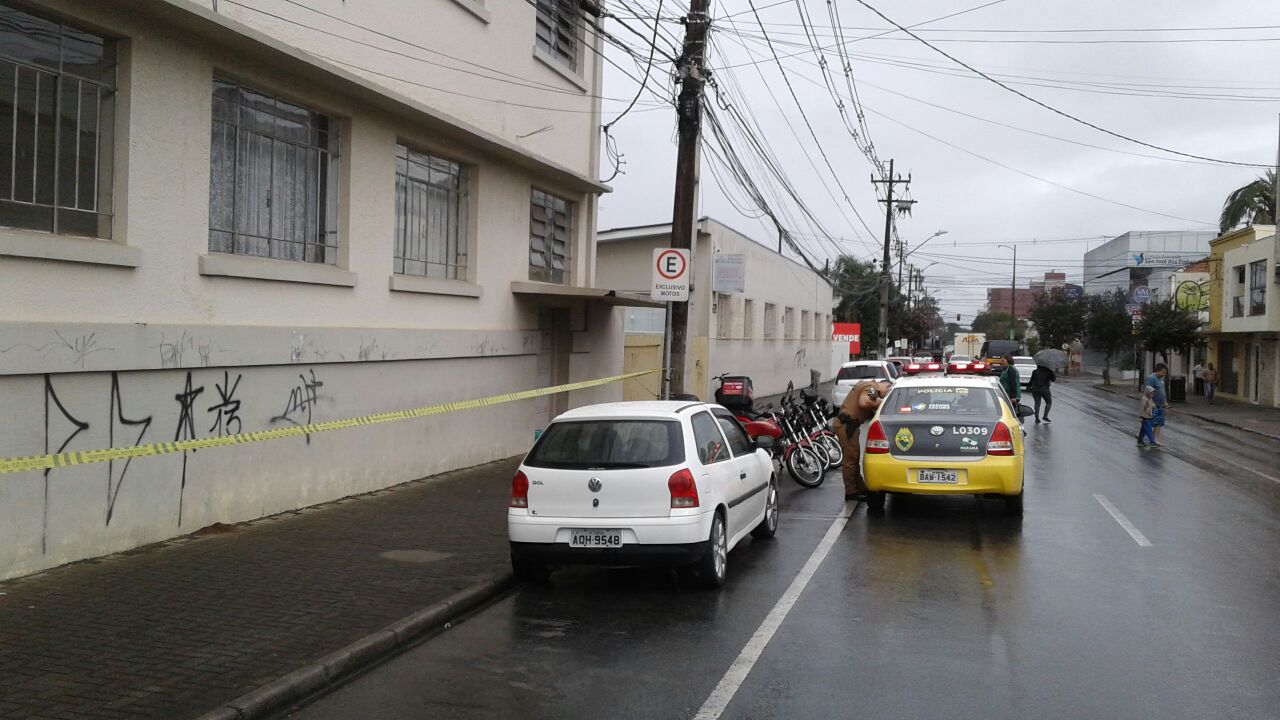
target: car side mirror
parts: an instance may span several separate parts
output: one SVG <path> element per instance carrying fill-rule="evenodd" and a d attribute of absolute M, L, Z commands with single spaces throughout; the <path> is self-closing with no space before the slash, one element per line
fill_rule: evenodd
<path fill-rule="evenodd" d="M 1034 409 L 1026 405 L 1019 405 L 1018 407 L 1017 414 L 1020 420 L 1029 417 L 1036 415 Z"/>
<path fill-rule="evenodd" d="M 756 449 L 772 450 L 775 445 L 774 439 L 771 436 L 765 435 L 754 438 L 754 445 Z"/>

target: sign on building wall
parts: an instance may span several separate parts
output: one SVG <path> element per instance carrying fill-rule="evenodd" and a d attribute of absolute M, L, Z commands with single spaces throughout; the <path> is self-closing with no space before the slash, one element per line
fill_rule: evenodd
<path fill-rule="evenodd" d="M 849 342 L 849 352 L 855 355 L 860 353 L 860 323 L 833 323 L 832 338 L 833 342 Z"/>
<path fill-rule="evenodd" d="M 653 263 L 651 299 L 657 302 L 687 302 L 689 297 L 690 251 L 686 249 L 656 248 L 653 252 Z"/>
<path fill-rule="evenodd" d="M 714 256 L 713 267 L 713 291 L 719 293 L 743 293 L 745 289 L 745 266 L 746 258 L 744 254 L 735 254 L 719 253 Z"/>

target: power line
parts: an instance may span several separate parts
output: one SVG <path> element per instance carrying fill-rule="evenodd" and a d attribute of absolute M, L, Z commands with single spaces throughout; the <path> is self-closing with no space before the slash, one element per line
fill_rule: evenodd
<path fill-rule="evenodd" d="M 889 18 L 865 0 L 854 0 L 858 3 L 926 46 L 968 70 L 982 77 L 992 83 L 1026 100 L 1063 117 L 1114 137 L 1153 149 L 1195 159 L 1204 160 L 1245 167 L 1270 167 L 1270 165 L 1223 160 L 1207 156 L 1184 152 L 1143 141 L 1121 133 L 1113 131 L 1059 109 L 1018 90 L 965 63 Z"/>

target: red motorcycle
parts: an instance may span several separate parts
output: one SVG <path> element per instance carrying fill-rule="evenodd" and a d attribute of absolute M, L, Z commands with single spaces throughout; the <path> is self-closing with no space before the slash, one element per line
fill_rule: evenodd
<path fill-rule="evenodd" d="M 769 437 L 776 441 L 769 450 L 774 459 L 787 468 L 788 472 L 797 483 L 805 487 L 816 487 L 822 483 L 827 461 L 825 453 L 820 453 L 814 442 L 807 437 L 791 419 L 787 409 L 780 413 L 771 412 L 764 414 L 756 412 L 753 406 L 754 393 L 750 377 L 724 374 L 713 378 L 721 384 L 714 394 L 717 403 L 730 410 L 744 426 L 750 438 Z"/>

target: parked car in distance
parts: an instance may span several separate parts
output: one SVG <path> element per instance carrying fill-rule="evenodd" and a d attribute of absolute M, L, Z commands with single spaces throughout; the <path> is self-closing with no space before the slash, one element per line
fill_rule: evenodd
<path fill-rule="evenodd" d="M 761 539 L 774 537 L 778 522 L 778 486 L 767 438 L 752 440 L 733 415 L 721 406 L 697 402 L 649 401 L 602 404 L 577 408 L 558 416 L 543 432 L 513 477 L 508 512 L 511 563 L 518 579 L 543 581 L 554 567 L 570 565 L 621 567 L 656 564 L 676 567 L 682 579 L 711 589 L 724 584 L 729 552 L 749 534 Z"/>
<path fill-rule="evenodd" d="M 947 375 L 981 374 L 986 371 L 986 366 L 981 362 L 964 355 L 952 355 L 947 362 L 945 371 Z"/>
<path fill-rule="evenodd" d="M 904 369 L 906 375 L 911 376 L 929 372 L 941 372 L 943 368 L 943 364 L 930 357 L 919 357 L 913 359 Z"/>
<path fill-rule="evenodd" d="M 1023 387 L 1029 386 L 1031 375 L 1035 370 L 1037 365 L 1033 357 L 1027 356 L 1014 356 L 1014 368 L 1018 371 L 1020 383 Z"/>
<path fill-rule="evenodd" d="M 866 380 L 894 383 L 898 378 L 895 367 L 889 361 L 865 360 L 844 363 L 838 372 L 836 378 L 836 383 L 832 390 L 832 401 L 837 408 L 842 405 L 848 394 L 857 383 Z"/>
<path fill-rule="evenodd" d="M 886 359 L 887 361 L 896 365 L 900 373 L 905 370 L 905 366 L 913 361 L 913 358 L 906 356 L 892 356 Z"/>
<path fill-rule="evenodd" d="M 1025 351 L 1022 343 L 1014 340 L 988 340 L 983 343 L 979 356 L 980 361 L 986 365 L 986 373 L 993 375 L 998 375 L 1002 372 L 1005 365 L 1004 357 L 1006 354 L 1017 355 Z"/>

